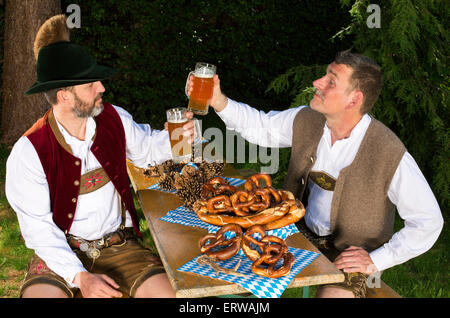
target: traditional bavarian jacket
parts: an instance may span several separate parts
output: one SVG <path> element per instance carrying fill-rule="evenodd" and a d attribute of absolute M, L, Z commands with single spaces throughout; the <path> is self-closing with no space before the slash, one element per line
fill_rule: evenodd
<path fill-rule="evenodd" d="M 13 148 L 7 163 L 6 193 L 9 202 L 17 214 L 23 236 L 27 247 L 31 248 L 47 263 L 48 267 L 71 283 L 76 273 L 85 270 L 68 245 L 64 235 L 71 234 L 89 240 L 101 238 L 106 234 L 117 230 L 121 222 L 122 201 L 126 211 L 126 227 L 132 227 L 140 235 L 138 222 L 126 170 L 126 157 L 139 166 L 144 167 L 148 164 L 157 164 L 171 157 L 170 145 L 167 132 L 152 130 L 149 125 L 140 125 L 135 123 L 130 114 L 118 107 L 106 103 L 103 112 L 94 119 L 88 117 L 85 140 L 79 140 L 69 134 L 56 119 L 51 110 L 31 128 L 31 132 L 20 138 Z"/>
<path fill-rule="evenodd" d="M 262 112 L 242 103 L 228 99 L 228 104 L 222 111 L 217 113 L 222 119 L 228 129 L 234 130 L 251 143 L 266 147 L 292 147 L 289 169 L 286 176 L 284 187 L 294 192 L 306 206 L 305 222 L 312 231 L 319 235 L 338 235 L 337 247 L 341 249 L 350 244 L 358 245 L 368 250 L 375 265 L 380 271 L 404 262 L 428 250 L 436 241 L 442 229 L 443 221 L 439 206 L 428 184 L 416 163 L 395 135 L 379 122 L 366 114 L 353 129 L 349 137 L 332 143 L 330 131 L 327 126 L 324 117 L 305 106 L 279 111 Z M 392 209 L 394 205 L 406 225 L 392 236 L 392 228 L 394 216 Z M 383 142 L 395 152 L 388 159 L 386 153 L 374 156 L 372 162 L 369 156 L 379 149 L 372 146 L 383 147 Z M 272 167 L 277 165 L 264 159 Z M 377 189 L 372 194 L 368 189 Z M 278 158 L 271 158 L 277 162 Z M 364 233 L 364 229 L 371 229 Z"/>

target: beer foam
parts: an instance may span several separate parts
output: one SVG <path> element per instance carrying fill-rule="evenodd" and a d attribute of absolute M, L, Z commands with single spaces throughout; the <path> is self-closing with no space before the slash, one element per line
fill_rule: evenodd
<path fill-rule="evenodd" d="M 188 119 L 186 118 L 177 118 L 175 119 L 171 119 L 167 121 L 170 123 L 184 123 L 188 121 Z"/>
<path fill-rule="evenodd" d="M 201 68 L 196 69 L 194 73 L 195 76 L 201 78 L 212 78 L 215 74 L 215 72 L 209 68 L 205 67 L 201 67 Z"/>

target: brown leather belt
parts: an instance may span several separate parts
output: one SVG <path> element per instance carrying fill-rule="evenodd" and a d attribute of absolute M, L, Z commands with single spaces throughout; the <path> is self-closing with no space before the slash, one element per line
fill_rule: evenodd
<path fill-rule="evenodd" d="M 108 234 L 101 238 L 101 239 L 89 241 L 72 235 L 68 235 L 67 238 L 70 247 L 74 249 L 78 249 L 86 253 L 87 256 L 94 259 L 98 258 L 100 255 L 100 250 L 114 245 L 120 245 L 125 243 L 127 239 L 134 237 L 134 231 L 132 227 L 128 228 L 120 229 L 114 232 Z"/>
<path fill-rule="evenodd" d="M 100 256 L 100 250 L 114 245 L 120 245 L 125 243 L 127 239 L 131 238 L 135 236 L 133 228 L 130 227 L 126 228 L 125 225 L 126 219 L 126 215 L 125 208 L 123 202 L 121 204 L 121 223 L 119 229 L 114 232 L 107 234 L 100 239 L 90 241 L 70 234 L 66 236 L 69 246 L 73 249 L 78 249 L 81 251 L 85 252 L 88 257 L 94 259 L 94 260 Z"/>

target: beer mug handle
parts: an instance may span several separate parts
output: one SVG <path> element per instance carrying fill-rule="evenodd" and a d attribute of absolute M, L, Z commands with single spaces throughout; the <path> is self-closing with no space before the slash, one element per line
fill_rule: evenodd
<path fill-rule="evenodd" d="M 192 118 L 192 120 L 194 123 L 194 137 L 193 146 L 194 146 L 202 142 L 202 133 L 201 129 L 200 122 L 198 119 L 194 118 Z"/>
<path fill-rule="evenodd" d="M 187 93 L 189 79 L 192 74 L 193 76 L 194 72 L 192 71 L 190 72 L 189 73 L 186 80 L 185 89 L 185 93 L 188 98 L 189 98 L 188 91 Z"/>

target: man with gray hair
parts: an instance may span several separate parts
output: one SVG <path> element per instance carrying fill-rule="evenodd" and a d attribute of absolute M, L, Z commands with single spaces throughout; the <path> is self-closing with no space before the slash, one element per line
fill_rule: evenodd
<path fill-rule="evenodd" d="M 320 286 L 317 297 L 366 297 L 366 282 L 369 275 L 402 263 L 425 252 L 434 245 L 443 227 L 443 219 L 436 199 L 418 166 L 401 141 L 390 129 L 368 114 L 381 94 L 382 74 L 380 66 L 368 57 L 345 51 L 338 53 L 334 61 L 328 65 L 326 74 L 313 82 L 315 93 L 309 106 L 302 106 L 281 111 L 264 112 L 230 99 L 221 92 L 218 75 L 214 79 L 215 86 L 211 104 L 228 129 L 233 129 L 250 142 L 268 147 L 292 147 L 291 156 L 283 188 L 292 192 L 303 202 L 306 208 L 305 217 L 297 224 L 300 229 L 345 275 L 344 283 Z M 395 208 L 406 225 L 394 234 Z M 190 94 L 194 83 L 190 77 L 187 84 L 186 95 Z"/>

